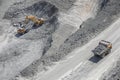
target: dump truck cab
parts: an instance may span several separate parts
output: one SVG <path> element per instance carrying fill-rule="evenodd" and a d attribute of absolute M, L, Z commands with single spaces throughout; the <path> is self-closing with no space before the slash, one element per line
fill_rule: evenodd
<path fill-rule="evenodd" d="M 95 56 L 98 56 L 103 58 L 104 57 L 110 53 L 112 48 L 112 44 L 110 42 L 103 40 L 101 40 L 98 45 L 92 52 L 93 52 Z"/>

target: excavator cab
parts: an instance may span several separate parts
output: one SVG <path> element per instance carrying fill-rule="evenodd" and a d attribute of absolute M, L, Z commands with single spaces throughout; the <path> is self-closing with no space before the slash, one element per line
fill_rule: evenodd
<path fill-rule="evenodd" d="M 41 19 L 36 20 L 36 24 L 38 25 L 42 25 L 43 24 L 45 20 L 43 18 L 39 18 Z"/>

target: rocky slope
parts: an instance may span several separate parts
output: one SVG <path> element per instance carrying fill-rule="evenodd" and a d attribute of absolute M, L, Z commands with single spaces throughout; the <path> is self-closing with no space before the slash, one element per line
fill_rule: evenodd
<path fill-rule="evenodd" d="M 81 0 L 26 0 L 15 3 L 8 9 L 3 18 L 11 21 L 12 22 L 5 21 L 9 24 L 4 24 L 5 27 L 10 26 L 5 32 L 0 31 L 2 32 L 0 33 L 6 33 L 7 39 L 5 36 L 4 40 L 7 40 L 8 48 L 2 50 L 0 55 L 1 69 L 6 65 L 5 68 L 6 72 L 5 74 L 1 74 L 0 76 L 2 80 L 11 79 L 11 78 L 16 76 L 16 74 L 22 77 L 29 78 L 42 71 L 47 69 L 46 66 L 50 66 L 54 62 L 56 62 L 64 58 L 69 53 L 76 48 L 82 46 L 95 37 L 101 32 L 105 29 L 119 17 L 120 17 L 119 12 L 120 14 L 119 0 L 85 0 L 87 1 Z M 16 27 L 13 27 L 12 24 L 15 23 L 23 21 L 26 15 L 34 15 L 38 17 L 42 17 L 46 19 L 46 23 L 41 26 L 37 28 L 30 30 L 30 32 L 22 36 L 12 36 L 16 34 L 14 31 L 15 31 Z M 17 71 L 16 67 L 15 69 L 13 68 L 18 66 L 21 65 Z M 23 58 L 24 64 L 25 65 L 20 64 Z M 9 68 L 9 64 L 15 64 L 15 66 L 14 65 Z M 1 21 L 1 28 L 3 28 L 3 25 Z M 28 60 L 25 61 L 25 57 L 26 59 L 28 56 Z M 9 72 L 9 71 L 13 72 L 12 74 L 7 72 Z M 4 35 L 1 34 L 2 39 Z M 4 76 L 8 75 L 8 77 L 7 78 Z M 16 62 L 12 62 L 13 59 Z M 76 8 L 77 10 L 79 12 L 76 12 Z M 14 79 L 12 80 L 16 79 L 18 78 L 12 78 Z M 78 2 L 80 3 L 82 4 L 78 4 Z M 19 77 L 18 80 L 20 80 Z M 19 58 L 18 60 L 16 59 Z M 9 69 L 12 68 L 11 70 Z"/>
<path fill-rule="evenodd" d="M 6 32 L 1 32 L 7 35 L 4 35 L 6 36 L 8 36 L 4 38 L 4 43 L 6 40 L 7 46 L 7 47 L 1 51 L 1 56 L 0 61 L 1 59 L 1 69 L 5 68 L 3 69 L 6 71 L 1 70 L 1 74 L 0 77 L 2 80 L 11 79 L 9 78 L 13 77 L 27 67 L 33 63 L 37 60 L 40 59 L 49 48 L 51 44 L 52 40 L 51 35 L 57 28 L 58 23 L 57 18 L 58 9 L 53 5 L 47 2 L 43 1 L 36 3 L 31 6 L 27 7 L 23 9 L 19 8 L 20 7 L 19 5 L 23 3 L 16 3 L 11 7 L 9 8 L 4 17 L 4 19 L 11 20 L 11 25 L 10 22 L 4 21 L 5 25 L 4 26 L 1 21 L 1 29 L 3 27 L 9 27 L 4 31 Z M 33 29 L 29 31 L 29 33 L 24 34 L 26 35 L 18 36 L 16 34 L 16 30 L 17 28 L 12 26 L 13 23 L 19 22 L 25 19 L 25 15 L 27 15 L 31 14 L 38 16 L 36 17 L 41 17 L 41 16 L 47 19 L 46 23 L 43 25 Z M 22 61 L 25 63 L 21 64 L 21 62 Z M 8 72 L 12 72 L 13 73 L 8 73 Z M 48 9 L 45 9 L 46 7 Z M 3 35 L 2 39 L 4 37 Z M 6 46 L 5 44 L 4 48 Z M 8 65 L 11 64 L 11 66 Z M 20 66 L 19 67 L 19 68 L 16 67 Z M 3 71 L 4 73 L 4 74 L 2 73 Z M 7 23 L 8 25 L 5 24 Z M 4 54 L 2 54 L 3 53 L 4 51 Z M 16 6 L 17 4 L 17 8 Z M 44 6 L 45 8 L 43 8 Z M 7 78 L 6 76 L 7 74 Z M 2 37 L 2 34 L 1 35 Z M 27 58 L 29 59 L 26 59 Z"/>
<path fill-rule="evenodd" d="M 120 78 L 120 61 L 119 61 L 115 63 L 109 72 L 105 73 L 104 72 L 104 76 L 100 79 L 103 80 L 119 80 Z"/>
<path fill-rule="evenodd" d="M 82 27 L 78 30 L 67 39 L 66 40 L 62 46 L 61 44 L 61 46 L 57 53 L 56 54 L 51 56 L 52 61 L 56 61 L 60 59 L 61 56 L 61 58 L 66 55 L 71 51 L 77 47 L 79 47 L 83 45 L 93 38 L 105 29 L 112 23 L 120 16 L 119 13 L 120 13 L 119 4 L 117 0 L 111 1 L 113 0 L 102 0 L 102 1 L 100 0 L 100 4 L 99 7 L 100 7 L 96 16 L 94 19 L 89 19 L 80 26 Z"/>
<path fill-rule="evenodd" d="M 38 17 L 42 17 L 46 19 L 47 19 L 46 23 L 38 28 L 30 30 L 30 32 L 25 34 L 26 35 L 21 36 L 14 36 L 14 37 L 16 41 L 16 37 L 18 38 L 17 40 L 25 40 L 24 44 L 27 44 L 32 42 L 36 42 L 35 44 L 28 45 L 28 47 L 30 47 L 34 49 L 40 49 L 36 47 L 33 48 L 32 46 L 33 46 L 38 42 L 36 41 L 40 40 L 40 43 L 41 41 L 43 45 L 39 44 L 38 46 L 44 46 L 42 47 L 43 51 L 38 53 L 42 54 L 39 56 L 39 60 L 38 58 L 34 60 L 30 60 L 31 62 L 31 64 L 25 64 L 23 68 L 20 68 L 20 74 L 25 77 L 32 76 L 44 69 L 44 66 L 42 65 L 49 65 L 52 63 L 47 61 L 50 59 L 53 59 L 48 55 L 51 54 L 55 54 L 55 52 L 53 53 L 46 54 L 47 50 L 51 47 L 52 44 L 51 43 L 56 40 L 54 40 L 52 35 L 55 31 L 57 32 L 60 31 L 64 30 L 68 31 L 69 28 L 70 32 L 68 34 L 67 32 L 66 36 L 63 36 L 63 43 L 65 39 L 70 36 L 73 29 L 75 29 L 74 26 L 71 26 L 71 28 L 68 26 L 67 25 L 69 24 L 63 25 L 62 26 L 68 27 L 65 30 L 64 27 L 63 27 L 59 29 L 57 28 L 62 27 L 58 25 L 60 25 L 60 19 L 58 22 L 58 13 L 60 18 L 64 16 L 60 15 L 61 14 L 66 13 L 66 11 L 70 9 L 75 1 L 75 0 L 56 1 L 56 0 L 45 1 L 41 0 L 31 1 L 33 0 L 29 1 L 25 0 L 25 1 L 18 2 L 14 4 L 8 9 L 3 18 L 6 19 L 11 20 L 11 24 L 23 21 L 26 15 L 34 15 Z M 15 54 L 12 52 L 11 51 L 9 55 L 5 55 L 5 59 L 3 58 L 4 59 L 0 58 L 3 60 L 8 59 L 12 59 L 14 56 L 10 54 Z M 26 50 L 28 48 L 24 48 L 27 47 L 23 45 L 17 45 L 20 47 L 21 47 Z M 74 13 L 70 14 L 68 13 L 64 18 L 68 15 L 77 14 L 78 15 L 80 14 Z M 5 75 L 4 74 L 2 78 L 4 79 L 6 77 L 4 77 Z M 12 49 L 17 50 L 13 46 Z M 11 25 L 10 30 L 12 30 L 12 26 Z M 12 77 L 11 74 L 8 75 L 11 77 Z M 74 6 L 78 4 L 76 3 L 75 3 Z M 86 5 L 83 5 L 83 9 L 84 7 Z M 69 16 L 66 18 L 70 18 Z M 9 51 L 8 49 L 5 51 Z M 87 10 L 88 12 L 88 9 L 84 9 Z M 75 16 L 72 17 L 76 17 L 76 15 Z M 79 19 L 78 19 L 78 20 L 82 21 Z M 16 34 L 14 33 L 13 33 L 14 35 Z M 19 44 L 21 43 L 22 44 L 21 41 Z M 17 49 L 18 51 L 19 49 L 19 48 Z M 24 69 L 24 70 L 21 69 L 25 68 Z M 16 71 L 19 72 L 19 70 Z M 73 7 L 76 8 L 78 7 Z M 84 19 L 85 20 L 88 18 Z M 80 24 L 82 23 L 81 21 Z M 59 39 L 59 34 L 58 36 Z M 18 57 L 17 55 L 16 58 Z M 91 0 L 93 1 L 95 0 Z M 74 10 L 73 12 L 75 12 Z M 55 30 L 59 30 L 57 31 Z M 60 34 L 62 33 L 58 33 Z M 61 42 L 60 44 L 62 44 Z M 20 53 L 19 55 L 21 55 Z M 58 48 L 59 50 L 59 47 Z M 6 68 L 7 70 L 7 67 Z"/>

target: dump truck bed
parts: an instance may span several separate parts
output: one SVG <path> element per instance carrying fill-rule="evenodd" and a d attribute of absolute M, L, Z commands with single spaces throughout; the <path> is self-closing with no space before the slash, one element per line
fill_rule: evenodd
<path fill-rule="evenodd" d="M 106 50 L 106 46 L 102 45 L 98 45 L 93 51 L 95 55 L 101 55 L 103 52 L 104 51 Z"/>

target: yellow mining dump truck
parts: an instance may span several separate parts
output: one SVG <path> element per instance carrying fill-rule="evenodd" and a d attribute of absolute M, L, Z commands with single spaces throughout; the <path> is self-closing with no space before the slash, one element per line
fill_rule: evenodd
<path fill-rule="evenodd" d="M 97 56 L 104 58 L 102 57 L 104 57 L 110 53 L 112 48 L 112 44 L 110 42 L 103 40 L 102 39 L 99 43 L 99 44 L 93 51 L 94 55 Z"/>

